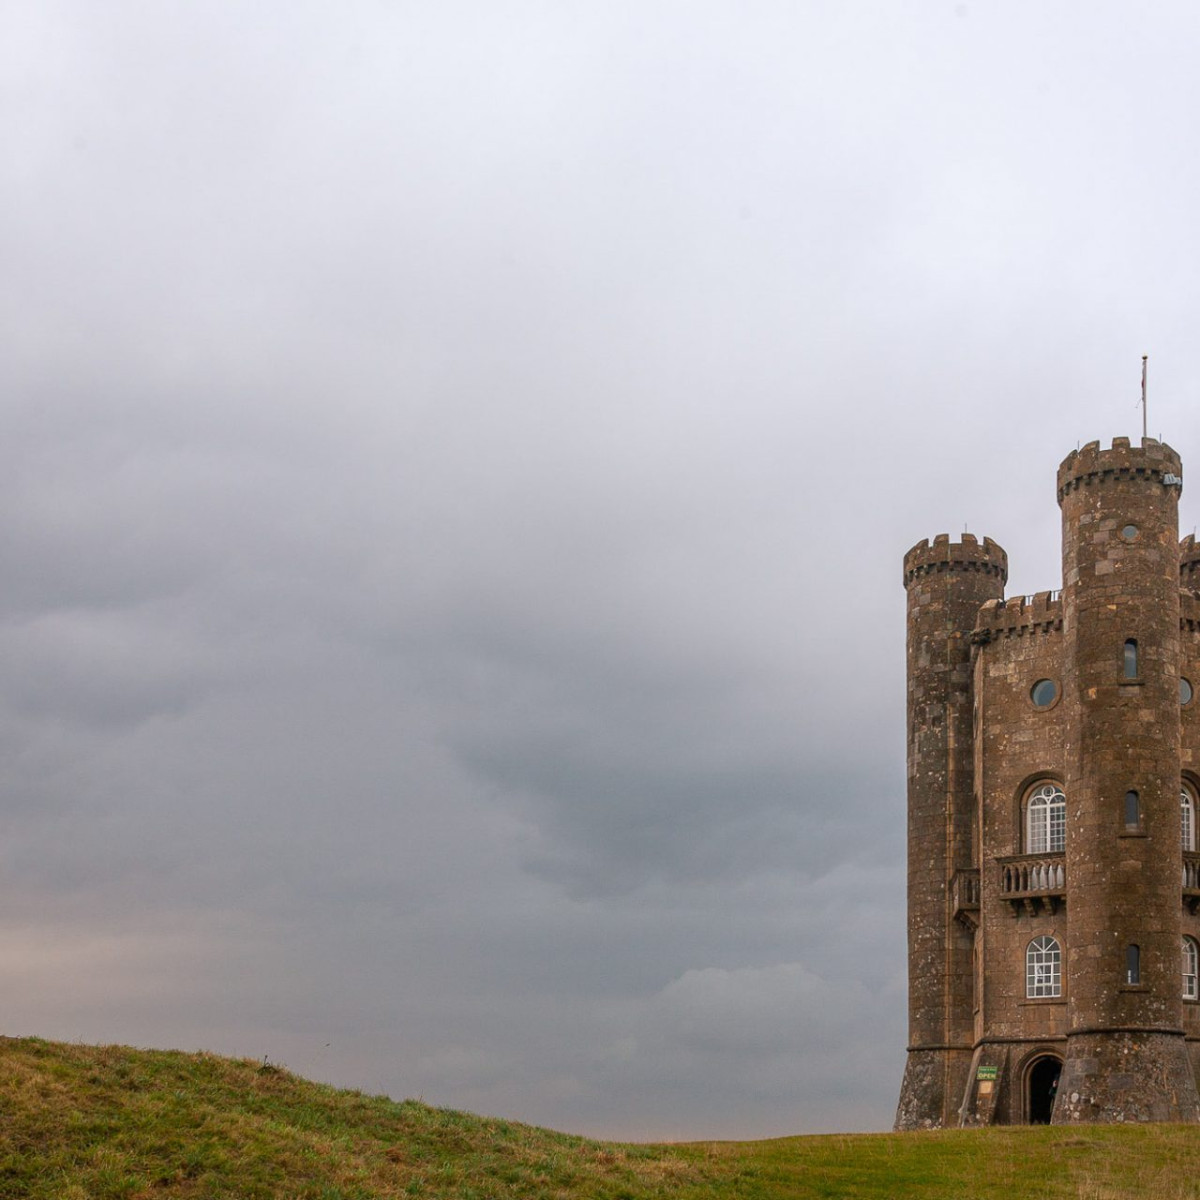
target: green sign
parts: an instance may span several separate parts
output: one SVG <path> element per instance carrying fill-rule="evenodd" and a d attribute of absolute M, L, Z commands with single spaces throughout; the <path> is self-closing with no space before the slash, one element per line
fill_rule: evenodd
<path fill-rule="evenodd" d="M 997 1079 L 998 1073 L 998 1067 L 994 1065 L 980 1065 L 977 1069 L 977 1080 L 982 1081 L 993 1081 Z"/>

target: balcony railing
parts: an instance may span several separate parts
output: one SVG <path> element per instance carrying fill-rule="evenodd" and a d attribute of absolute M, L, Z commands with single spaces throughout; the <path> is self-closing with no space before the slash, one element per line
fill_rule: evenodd
<path fill-rule="evenodd" d="M 1035 914 L 1045 909 L 1054 914 L 1066 902 L 1066 874 L 1065 853 L 1010 856 L 998 859 L 1000 897 L 1009 902 L 1015 915 L 1025 912 Z M 972 928 L 977 927 L 980 898 L 979 871 L 958 870 L 953 879 L 955 918 Z M 1181 879 L 1183 904 L 1192 915 L 1200 911 L 1200 852 L 1185 851 L 1182 855 Z"/>
<path fill-rule="evenodd" d="M 1193 915 L 1200 906 L 1200 853 L 1185 851 L 1182 857 L 1182 887 L 1183 903 Z"/>
<path fill-rule="evenodd" d="M 1044 909 L 1054 913 L 1066 900 L 1065 853 L 1058 852 L 1049 854 L 1010 856 L 998 860 L 1000 892 L 1003 898 L 1010 902 L 1014 915 L 1019 915 L 1022 911 L 1035 914 Z"/>
<path fill-rule="evenodd" d="M 980 905 L 980 873 L 978 869 L 958 869 L 954 874 L 952 883 L 955 912 L 955 919 L 972 931 L 978 928 Z"/>

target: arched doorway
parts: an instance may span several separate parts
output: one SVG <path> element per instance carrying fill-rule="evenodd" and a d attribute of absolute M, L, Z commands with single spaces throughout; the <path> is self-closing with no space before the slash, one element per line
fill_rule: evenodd
<path fill-rule="evenodd" d="M 1027 1071 L 1026 1096 L 1026 1108 L 1029 1124 L 1050 1124 L 1063 1061 L 1052 1055 L 1044 1055 L 1035 1059 L 1030 1065 Z"/>

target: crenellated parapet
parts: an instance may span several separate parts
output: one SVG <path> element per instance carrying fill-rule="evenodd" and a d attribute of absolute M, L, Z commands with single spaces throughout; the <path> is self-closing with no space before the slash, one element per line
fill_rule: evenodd
<path fill-rule="evenodd" d="M 1114 438 L 1110 449 L 1101 449 L 1099 441 L 1092 441 L 1067 456 L 1058 469 L 1057 490 L 1059 504 L 1073 490 L 1114 480 L 1144 479 L 1148 482 L 1182 489 L 1182 468 L 1180 456 L 1169 446 L 1152 438 L 1142 438 L 1140 446 L 1133 446 L 1129 438 Z"/>
<path fill-rule="evenodd" d="M 1185 589 L 1194 590 L 1200 590 L 1200 547 L 1194 535 L 1189 534 L 1180 541 L 1180 582 Z"/>
<path fill-rule="evenodd" d="M 950 571 L 974 572 L 998 577 L 1003 586 L 1008 574 L 1007 553 L 994 541 L 986 536 L 981 543 L 973 534 L 964 533 L 959 541 L 951 542 L 949 534 L 939 534 L 933 540 L 923 539 L 908 551 L 904 558 L 904 585 L 907 589 L 916 577 Z"/>
<path fill-rule="evenodd" d="M 1180 598 L 1180 626 L 1181 632 L 1195 633 L 1200 631 L 1200 595 L 1189 590 L 1181 589 Z"/>
<path fill-rule="evenodd" d="M 976 643 L 992 641 L 1002 637 L 1020 636 L 1036 633 L 1061 631 L 1063 616 L 1061 597 L 1057 591 L 1043 591 L 1030 596 L 1021 596 L 987 601 L 980 609 L 973 638 Z"/>

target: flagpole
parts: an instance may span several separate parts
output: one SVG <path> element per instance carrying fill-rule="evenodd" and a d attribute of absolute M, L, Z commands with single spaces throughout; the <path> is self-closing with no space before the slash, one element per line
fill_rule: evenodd
<path fill-rule="evenodd" d="M 1143 439 L 1148 438 L 1147 395 L 1147 363 L 1148 355 L 1142 355 L 1141 402 L 1143 409 Z"/>

